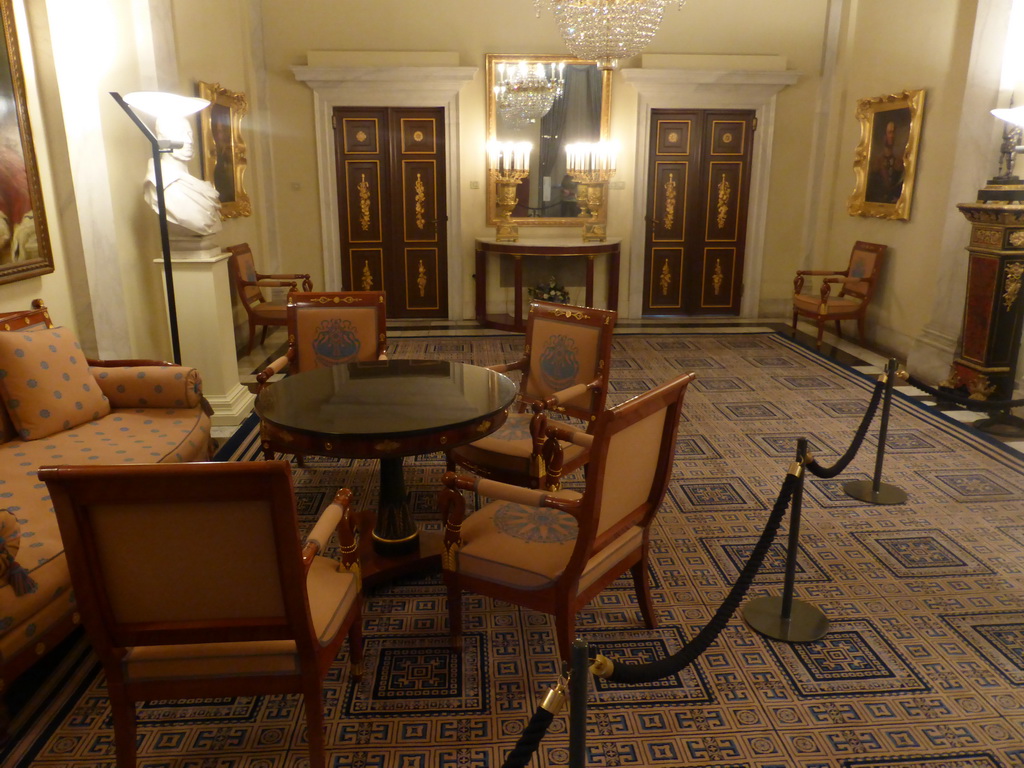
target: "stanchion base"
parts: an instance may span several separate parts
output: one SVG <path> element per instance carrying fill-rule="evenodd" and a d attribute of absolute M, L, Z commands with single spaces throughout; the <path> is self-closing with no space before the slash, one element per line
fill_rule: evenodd
<path fill-rule="evenodd" d="M 1011 438 L 1024 437 L 1024 419 L 1007 412 L 990 413 L 988 418 L 980 419 L 970 425 L 989 434 Z"/>
<path fill-rule="evenodd" d="M 782 616 L 782 596 L 767 596 L 750 600 L 743 608 L 743 618 L 751 628 L 762 634 L 775 639 L 791 642 L 810 642 L 820 639 L 828 632 L 829 621 L 822 611 L 815 606 L 794 598 L 791 603 L 790 617 L 786 620 Z"/>
<path fill-rule="evenodd" d="M 886 483 L 879 483 L 877 493 L 874 489 L 874 482 L 870 480 L 848 481 L 842 488 L 849 496 L 866 502 L 885 505 L 903 504 L 907 499 L 907 493 L 900 488 Z"/>

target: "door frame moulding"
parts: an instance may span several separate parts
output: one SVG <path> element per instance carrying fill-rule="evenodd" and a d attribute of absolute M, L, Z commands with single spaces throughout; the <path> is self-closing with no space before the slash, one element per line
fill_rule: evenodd
<path fill-rule="evenodd" d="M 757 123 L 753 138 L 747 230 L 742 281 L 743 292 L 739 316 L 750 319 L 758 316 L 775 115 L 776 96 L 784 88 L 797 82 L 801 73 L 786 70 L 738 71 L 636 68 L 621 70 L 621 76 L 638 92 L 638 118 L 635 166 L 636 171 L 631 242 L 631 252 L 640 256 L 629 261 L 629 317 L 642 317 L 646 229 L 644 217 L 648 180 L 648 159 L 650 148 L 651 115 L 653 109 L 738 109 L 754 111 Z"/>
<path fill-rule="evenodd" d="M 339 206 L 336 182 L 334 131 L 332 120 L 334 107 L 443 107 L 444 115 L 447 211 L 448 285 L 448 319 L 463 320 L 462 286 L 464 261 L 461 244 L 458 147 L 459 97 L 461 89 L 475 78 L 479 70 L 475 67 L 424 67 L 402 66 L 372 67 L 292 66 L 292 72 L 297 80 L 309 86 L 313 91 L 323 250 L 323 264 L 326 290 L 341 290 Z"/>

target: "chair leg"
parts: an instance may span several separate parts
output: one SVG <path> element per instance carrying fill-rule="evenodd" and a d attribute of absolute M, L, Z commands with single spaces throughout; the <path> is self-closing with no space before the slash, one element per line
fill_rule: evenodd
<path fill-rule="evenodd" d="M 792 315 L 792 333 L 794 337 L 797 331 L 798 313 L 795 309 Z"/>
<path fill-rule="evenodd" d="M 859 343 L 864 347 L 865 341 L 865 321 L 863 316 L 857 317 L 857 327 L 859 339 Z"/>
<path fill-rule="evenodd" d="M 111 703 L 117 768 L 135 768 L 137 760 L 137 725 L 135 703 L 126 696 L 122 686 L 115 684 L 111 684 L 108 679 L 108 694 Z"/>
<path fill-rule="evenodd" d="M 455 579 L 454 575 L 450 576 L 446 573 L 446 580 L 448 584 L 448 592 L 447 596 L 451 645 L 454 650 L 461 651 L 462 647 L 462 589 L 454 583 Z"/>
<path fill-rule="evenodd" d="M 356 616 L 348 633 L 350 665 L 352 677 L 358 679 L 362 676 L 363 670 L 363 665 L 364 645 L 362 627 L 362 620 L 361 613 Z"/>
<path fill-rule="evenodd" d="M 262 327 L 261 340 L 260 342 L 261 346 L 265 343 L 268 330 L 269 326 L 265 323 Z"/>
<path fill-rule="evenodd" d="M 570 605 L 565 605 L 555 614 L 555 625 L 556 643 L 560 658 L 567 663 L 571 663 L 572 659 L 571 651 L 575 636 L 575 613 Z"/>
<path fill-rule="evenodd" d="M 817 329 L 816 345 L 819 349 L 822 343 L 824 324 L 824 320 L 817 320 Z"/>
<path fill-rule="evenodd" d="M 313 676 L 312 680 L 306 679 L 303 685 L 304 691 L 303 695 L 307 729 L 307 737 L 309 745 L 310 768 L 322 768 L 326 767 L 323 709 L 323 693 L 320 680 Z"/>
<path fill-rule="evenodd" d="M 653 609 L 652 595 L 648 575 L 648 569 L 647 554 L 645 549 L 640 560 L 630 568 L 639 606 L 645 625 L 649 630 L 657 627 L 657 617 Z"/>
<path fill-rule="evenodd" d="M 842 338 L 841 321 L 836 319 L 835 323 L 836 329 L 836 334 L 838 338 Z"/>
<path fill-rule="evenodd" d="M 255 337 L 256 322 L 252 319 L 250 319 L 248 324 L 249 328 L 248 327 L 249 332 L 247 348 L 247 355 L 252 353 L 253 342 Z"/>

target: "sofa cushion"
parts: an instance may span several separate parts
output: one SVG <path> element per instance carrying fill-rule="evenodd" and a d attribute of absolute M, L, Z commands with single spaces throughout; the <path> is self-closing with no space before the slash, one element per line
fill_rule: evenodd
<path fill-rule="evenodd" d="M 92 374 L 98 382 L 103 393 L 108 399 L 112 408 L 194 408 L 201 403 L 201 380 L 196 368 L 185 368 L 178 366 L 136 365 L 122 367 L 118 366 L 89 368 Z"/>
<path fill-rule="evenodd" d="M 25 440 L 40 439 L 102 417 L 110 413 L 110 405 L 90 371 L 84 353 L 71 331 L 61 327 L 28 331 L 0 332 L 0 395 L 20 436 Z"/>

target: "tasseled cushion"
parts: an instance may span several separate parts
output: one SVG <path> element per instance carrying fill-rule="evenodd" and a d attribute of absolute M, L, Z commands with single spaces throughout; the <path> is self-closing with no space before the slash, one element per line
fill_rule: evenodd
<path fill-rule="evenodd" d="M 0 586 L 11 585 L 16 595 L 19 596 L 36 591 L 36 584 L 22 566 L 16 562 L 16 557 L 20 547 L 21 533 L 21 526 L 13 512 L 3 508 L 0 512 Z"/>

